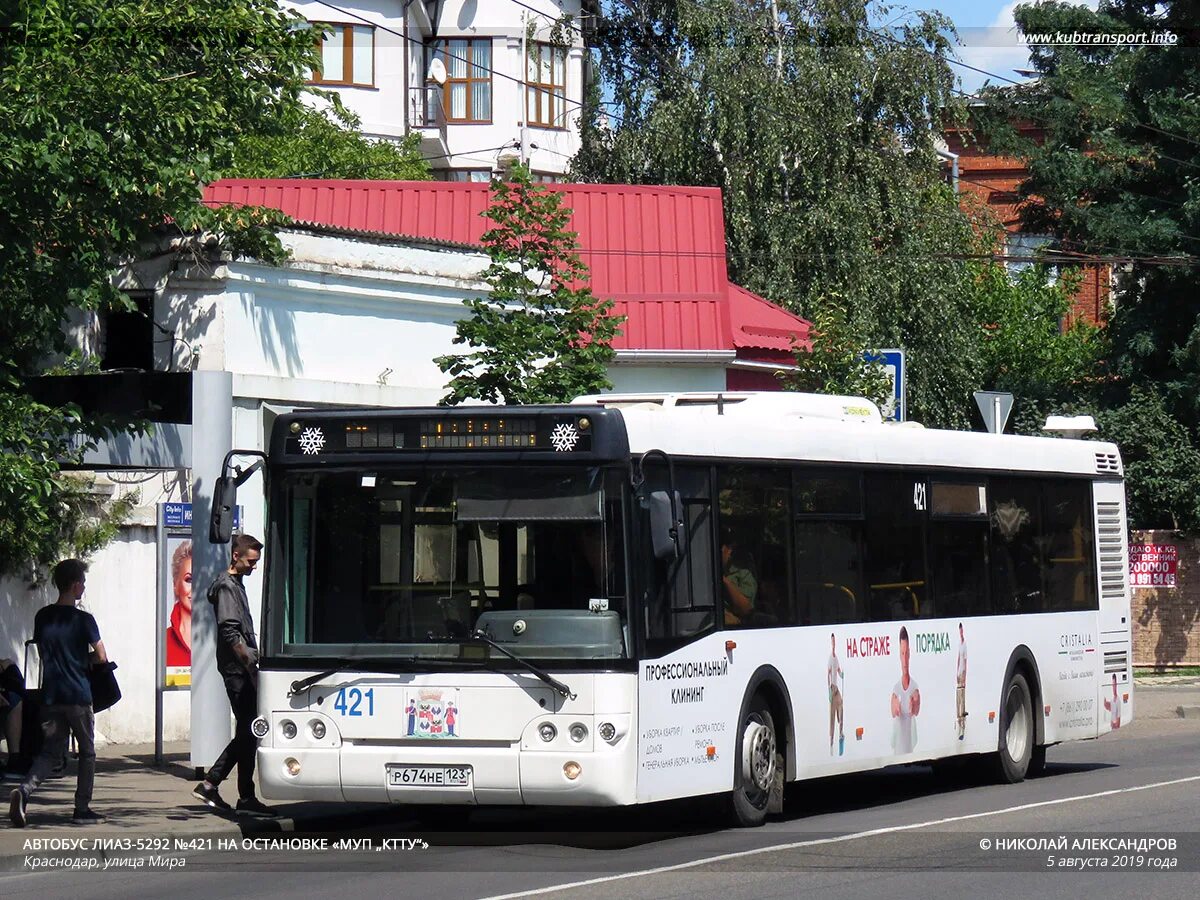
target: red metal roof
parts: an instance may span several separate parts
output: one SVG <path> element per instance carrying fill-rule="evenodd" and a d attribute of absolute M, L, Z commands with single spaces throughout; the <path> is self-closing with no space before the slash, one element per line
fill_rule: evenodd
<path fill-rule="evenodd" d="M 617 349 L 730 350 L 745 347 L 789 350 L 788 333 L 806 340 L 809 323 L 728 282 L 720 190 L 704 187 L 565 184 L 545 186 L 565 194 L 572 213 L 569 227 L 579 234 L 580 254 L 590 269 L 592 291 L 615 302 L 617 313 L 627 316 L 622 335 L 613 343 Z M 490 223 L 481 216 L 489 201 L 489 185 L 469 183 L 276 179 L 224 179 L 206 187 L 204 202 L 256 205 L 279 209 L 295 219 L 353 230 L 475 244 Z"/>
<path fill-rule="evenodd" d="M 731 284 L 728 295 L 731 315 L 734 326 L 732 336 L 734 347 L 738 349 L 748 348 L 792 352 L 794 344 L 811 349 L 810 323 L 741 287 Z"/>

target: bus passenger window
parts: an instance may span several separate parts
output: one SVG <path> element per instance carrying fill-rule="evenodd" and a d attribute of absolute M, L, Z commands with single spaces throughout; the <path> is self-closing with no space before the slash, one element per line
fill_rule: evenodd
<path fill-rule="evenodd" d="M 986 614 L 989 607 L 988 548 L 988 514 L 986 485 L 979 482 L 952 483 L 932 482 L 930 488 L 929 550 L 931 587 L 928 600 L 921 609 L 921 617 L 926 618 Z"/>
<path fill-rule="evenodd" d="M 735 466 L 718 470 L 720 526 L 720 570 L 717 587 L 724 601 L 724 622 L 727 627 L 765 627 L 790 623 L 794 618 L 791 598 L 789 533 L 791 484 L 789 471 Z"/>
<path fill-rule="evenodd" d="M 1016 614 L 1042 611 L 1043 605 L 1042 563 L 1040 550 L 1042 525 L 1039 484 L 1034 479 L 994 478 L 990 480 L 990 542 L 992 565 L 992 610 L 993 614 Z"/>
<path fill-rule="evenodd" d="M 797 613 L 794 624 L 834 624 L 861 621 L 865 616 L 861 590 L 861 522 L 799 520 L 796 525 Z"/>
<path fill-rule="evenodd" d="M 1043 482 L 1043 502 L 1046 554 L 1044 560 L 1044 579 L 1048 611 L 1063 611 L 1097 609 L 1097 601 L 1093 559 L 1093 533 L 1091 491 L 1090 484 L 1080 481 L 1047 482 Z"/>
<path fill-rule="evenodd" d="M 847 623 L 864 620 L 867 616 L 862 580 L 863 492 L 861 472 L 840 470 L 823 471 L 804 468 L 794 471 L 795 558 L 796 604 L 791 623 L 803 625 Z"/>
<path fill-rule="evenodd" d="M 868 608 L 871 620 L 882 621 L 918 618 L 922 616 L 922 608 L 928 597 L 925 564 L 925 537 L 927 513 L 927 485 L 923 475 L 915 473 L 868 473 L 865 480 L 866 500 L 866 587 L 869 594 Z"/>

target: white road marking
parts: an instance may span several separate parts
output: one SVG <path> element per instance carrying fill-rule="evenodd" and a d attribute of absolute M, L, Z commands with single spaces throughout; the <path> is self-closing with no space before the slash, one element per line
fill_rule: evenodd
<path fill-rule="evenodd" d="M 1136 786 L 1024 804 L 1011 807 L 859 832 L 835 837 L 806 840 L 717 855 L 672 865 L 595 878 L 482 898 L 479 900 L 511 900 L 617 881 L 683 870 L 729 860 L 782 851 L 845 842 L 875 836 L 918 829 L 1068 803 L 1200 781 L 1200 775 Z"/>

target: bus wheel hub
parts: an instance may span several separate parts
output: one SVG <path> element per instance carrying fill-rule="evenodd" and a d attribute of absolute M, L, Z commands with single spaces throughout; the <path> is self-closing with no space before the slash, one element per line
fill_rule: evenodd
<path fill-rule="evenodd" d="M 776 753 L 774 730 L 759 721 L 750 721 L 747 725 L 743 735 L 743 781 L 764 793 L 770 790 L 774 782 Z"/>

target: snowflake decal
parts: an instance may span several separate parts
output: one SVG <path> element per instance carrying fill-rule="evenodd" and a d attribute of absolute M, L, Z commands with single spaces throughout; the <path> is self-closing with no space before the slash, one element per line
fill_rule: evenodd
<path fill-rule="evenodd" d="M 574 425 L 565 423 L 555 426 L 550 435 L 550 440 L 556 451 L 561 452 L 570 451 L 575 447 L 579 439 L 579 434 Z"/>
<path fill-rule="evenodd" d="M 316 455 L 323 449 L 325 442 L 325 437 L 320 428 L 315 427 L 311 427 L 304 430 L 300 435 L 298 439 L 302 452 L 306 455 Z"/>

